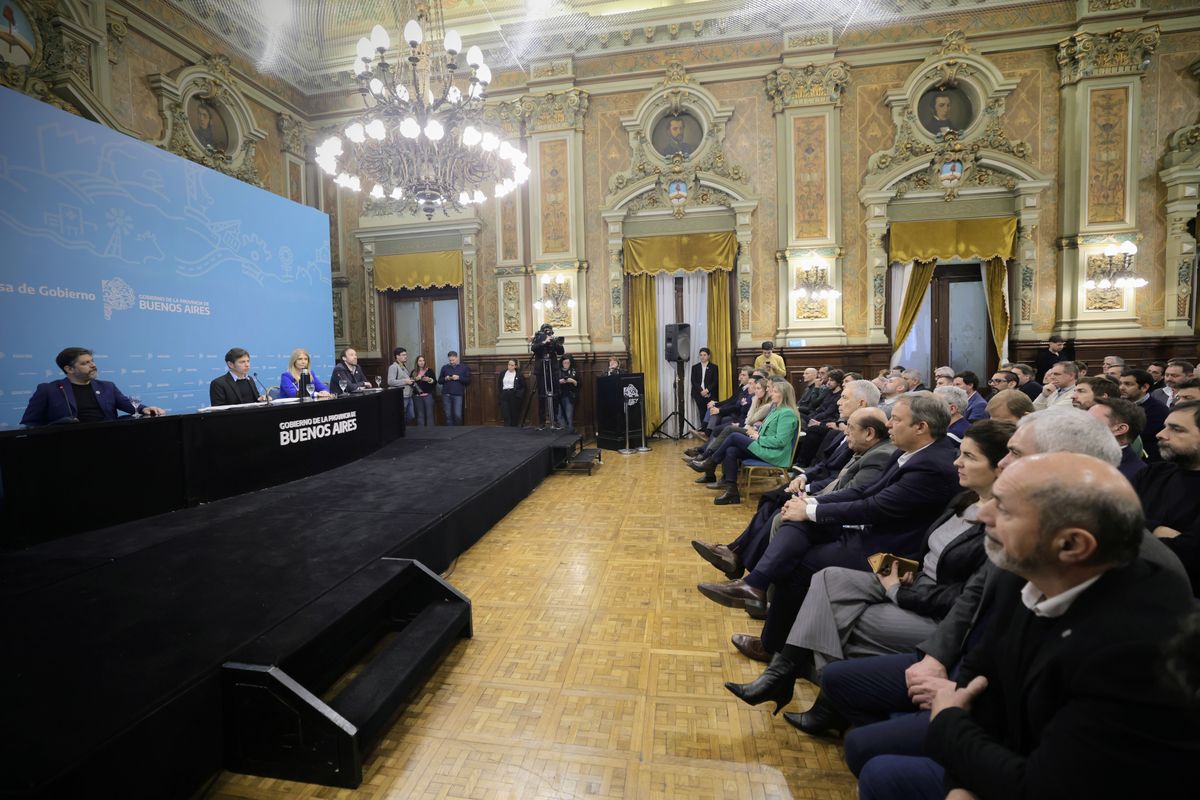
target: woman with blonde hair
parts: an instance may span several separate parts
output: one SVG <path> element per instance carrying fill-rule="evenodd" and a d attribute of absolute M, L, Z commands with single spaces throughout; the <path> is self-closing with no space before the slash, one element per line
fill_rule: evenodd
<path fill-rule="evenodd" d="M 733 433 L 748 433 L 749 429 L 759 429 L 768 415 L 774 408 L 769 397 L 770 378 L 757 378 L 749 383 L 752 400 L 743 424 L 731 424 L 722 429 L 715 437 L 705 444 L 695 456 L 684 455 L 683 460 L 688 463 L 702 463 L 721 448 Z M 694 482 L 699 483 L 707 483 L 712 488 L 719 488 L 720 484 L 717 480 L 714 473 L 711 469 Z"/>
<path fill-rule="evenodd" d="M 768 392 L 773 408 L 759 430 L 750 429 L 747 434 L 737 433 L 731 434 L 719 451 L 702 463 L 693 462 L 690 466 L 697 471 L 711 472 L 717 463 L 722 463 L 724 491 L 714 502 L 719 505 L 741 503 L 736 481 L 739 462 L 744 459 L 754 458 L 775 466 L 787 468 L 793 460 L 799 425 L 799 418 L 793 386 L 785 380 L 775 380 L 770 383 Z"/>
<path fill-rule="evenodd" d="M 308 396 L 308 387 L 312 386 L 316 391 L 316 397 L 331 397 L 328 388 L 311 369 L 311 358 L 309 352 L 302 348 L 296 348 L 290 355 L 287 370 L 281 374 L 279 382 L 280 398 L 302 397 Z M 304 393 L 302 396 L 299 389 L 303 386 Z"/>

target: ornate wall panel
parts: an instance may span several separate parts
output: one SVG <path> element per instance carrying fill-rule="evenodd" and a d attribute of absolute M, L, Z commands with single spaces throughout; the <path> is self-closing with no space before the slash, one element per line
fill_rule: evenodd
<path fill-rule="evenodd" d="M 1089 101 L 1087 209 L 1087 221 L 1089 226 L 1127 222 L 1127 183 L 1129 179 L 1129 157 L 1130 88 L 1125 86 L 1092 89 L 1089 93 Z"/>
<path fill-rule="evenodd" d="M 538 213 L 538 256 L 561 256 L 570 254 L 572 250 L 571 187 L 568 141 L 566 137 L 543 140 L 537 143 L 537 170 L 539 194 Z"/>
<path fill-rule="evenodd" d="M 798 116 L 792 119 L 793 172 L 792 177 L 792 198 L 794 203 L 791 237 L 792 241 L 808 239 L 830 239 L 828 162 L 826 158 L 827 136 L 827 121 L 824 114 L 808 116 Z"/>

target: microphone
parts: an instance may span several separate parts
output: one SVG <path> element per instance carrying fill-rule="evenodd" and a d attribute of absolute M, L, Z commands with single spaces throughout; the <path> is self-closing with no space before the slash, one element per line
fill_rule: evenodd
<path fill-rule="evenodd" d="M 55 421 L 58 422 L 79 422 L 77 414 L 72 407 L 69 397 L 61 383 L 56 383 L 56 384 L 63 396 L 69 412 L 71 416 Z"/>
<path fill-rule="evenodd" d="M 265 387 L 261 382 L 258 377 L 257 372 L 253 372 L 253 377 L 255 382 L 262 391 L 262 393 L 266 400 L 266 402 L 269 406 L 271 403 L 271 399 L 268 392 Z"/>

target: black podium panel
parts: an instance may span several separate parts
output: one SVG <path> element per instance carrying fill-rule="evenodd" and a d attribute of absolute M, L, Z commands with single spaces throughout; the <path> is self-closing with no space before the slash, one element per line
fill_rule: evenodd
<path fill-rule="evenodd" d="M 642 439 L 644 389 L 643 374 L 638 373 L 597 377 L 595 394 L 597 445 L 603 449 L 618 450 L 626 447 L 625 432 L 625 387 L 635 386 L 639 401 L 629 408 L 629 428 L 631 445 L 636 447 Z"/>

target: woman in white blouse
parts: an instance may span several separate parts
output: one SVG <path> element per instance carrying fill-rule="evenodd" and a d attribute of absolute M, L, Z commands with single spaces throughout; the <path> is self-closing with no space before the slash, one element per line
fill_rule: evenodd
<path fill-rule="evenodd" d="M 512 427 L 519 427 L 521 420 L 521 406 L 525 391 L 525 381 L 519 371 L 515 360 L 511 359 L 507 363 L 507 369 L 498 376 L 497 392 L 505 426 Z"/>

